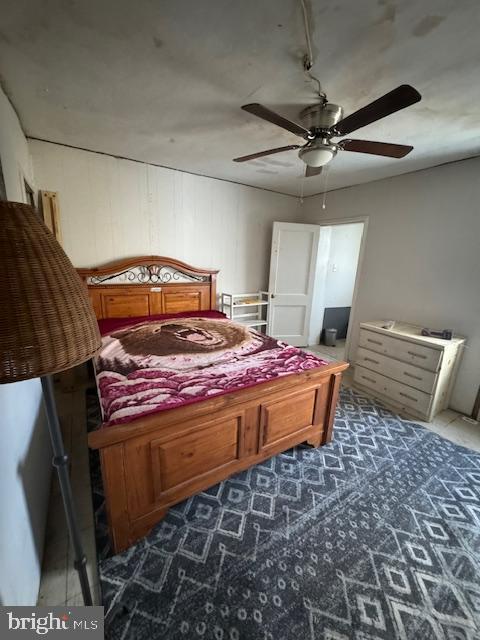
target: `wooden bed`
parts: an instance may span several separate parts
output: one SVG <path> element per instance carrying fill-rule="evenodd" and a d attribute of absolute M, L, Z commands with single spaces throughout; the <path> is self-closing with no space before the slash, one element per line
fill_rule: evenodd
<path fill-rule="evenodd" d="M 305 441 L 315 447 L 331 441 L 336 404 L 343 371 L 348 367 L 348 363 L 332 363 L 320 369 L 313 369 L 182 407 L 166 410 L 136 419 L 128 423 L 100 429 L 89 434 L 89 447 L 99 449 L 113 551 L 118 553 L 149 532 L 153 525 L 163 518 L 170 506 L 242 470 Z M 111 263 L 99 268 L 78 270 L 87 287 L 98 319 L 216 309 L 216 271 L 196 268 L 176 260 L 157 256 L 143 256 Z"/>

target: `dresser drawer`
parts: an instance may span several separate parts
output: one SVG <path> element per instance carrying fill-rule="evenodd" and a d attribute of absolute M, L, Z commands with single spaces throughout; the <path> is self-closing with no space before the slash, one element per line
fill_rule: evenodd
<path fill-rule="evenodd" d="M 380 394 L 389 398 L 397 404 L 406 409 L 411 409 L 420 414 L 427 415 L 432 401 L 432 396 L 419 390 L 410 387 L 376 372 L 369 370 L 358 365 L 355 367 L 354 380 L 359 384 L 376 391 Z"/>
<path fill-rule="evenodd" d="M 356 363 L 361 366 L 378 372 L 388 377 L 429 394 L 433 393 L 437 378 L 437 374 L 433 372 L 415 366 L 366 349 L 360 346 L 357 351 Z"/>
<path fill-rule="evenodd" d="M 443 351 L 397 338 L 391 337 L 361 328 L 360 332 L 359 341 L 360 346 L 368 349 L 406 362 L 430 371 L 436 372 L 440 367 Z"/>
<path fill-rule="evenodd" d="M 385 396 L 385 385 L 384 381 L 385 377 L 379 373 L 370 370 L 356 364 L 354 371 L 354 381 L 361 385 L 377 391 Z"/>
<path fill-rule="evenodd" d="M 428 414 L 432 400 L 432 396 L 421 391 L 408 386 L 396 381 L 392 380 L 389 386 L 388 396 L 403 407 L 413 409 L 417 412 L 426 415 Z"/>

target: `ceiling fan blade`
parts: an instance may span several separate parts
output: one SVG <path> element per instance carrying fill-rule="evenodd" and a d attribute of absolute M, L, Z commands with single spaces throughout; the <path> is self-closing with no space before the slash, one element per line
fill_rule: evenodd
<path fill-rule="evenodd" d="M 421 96 L 418 91 L 409 85 L 401 85 L 378 99 L 348 116 L 334 126 L 335 131 L 340 135 L 348 134 L 356 130 L 413 104 L 421 100 Z"/>
<path fill-rule="evenodd" d="M 403 158 L 414 149 L 412 146 L 401 145 L 397 144 L 371 141 L 365 140 L 345 139 L 340 141 L 339 145 L 343 150 L 348 151 L 384 156 L 395 158 Z"/>
<path fill-rule="evenodd" d="M 234 158 L 233 161 L 238 162 L 244 162 L 258 158 L 290 150 L 298 149 L 302 145 L 289 145 L 287 146 L 281 147 L 267 150 L 248 155 L 240 157 Z"/>
<path fill-rule="evenodd" d="M 262 119 L 272 123 L 297 135 L 303 137 L 307 136 L 311 133 L 307 129 L 291 121 L 263 106 L 257 103 L 253 103 L 245 105 L 240 108 Z"/>
<path fill-rule="evenodd" d="M 316 176 L 321 174 L 323 169 L 323 166 L 315 167 L 307 165 L 305 173 L 305 177 L 311 177 Z"/>

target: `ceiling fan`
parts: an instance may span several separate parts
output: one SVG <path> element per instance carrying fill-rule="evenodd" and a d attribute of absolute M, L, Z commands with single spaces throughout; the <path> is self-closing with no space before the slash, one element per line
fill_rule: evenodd
<path fill-rule="evenodd" d="M 245 111 L 283 128 L 305 139 L 305 145 L 290 145 L 267 150 L 236 158 L 234 162 L 243 162 L 290 150 L 300 149 L 298 155 L 306 165 L 306 177 L 320 174 L 324 165 L 330 162 L 339 150 L 364 153 L 401 159 L 413 150 L 413 146 L 346 138 L 337 142 L 332 142 L 332 138 L 349 134 L 358 129 L 422 100 L 419 92 L 411 86 L 404 84 L 344 118 L 342 107 L 327 101 L 325 96 L 319 104 L 309 106 L 299 114 L 304 126 L 293 122 L 257 103 L 248 104 L 241 107 Z"/>

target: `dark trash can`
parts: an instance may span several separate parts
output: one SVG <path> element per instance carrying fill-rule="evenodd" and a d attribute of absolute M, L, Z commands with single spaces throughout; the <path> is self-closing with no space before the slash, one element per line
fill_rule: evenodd
<path fill-rule="evenodd" d="M 336 346 L 337 330 L 338 329 L 331 328 L 327 328 L 324 332 L 324 344 L 327 346 Z"/>

